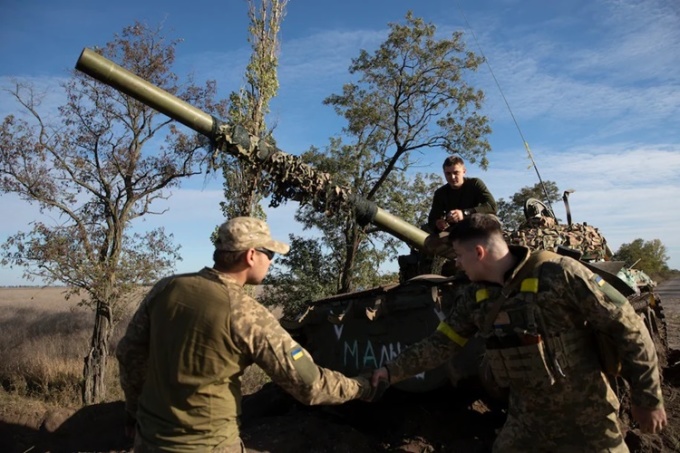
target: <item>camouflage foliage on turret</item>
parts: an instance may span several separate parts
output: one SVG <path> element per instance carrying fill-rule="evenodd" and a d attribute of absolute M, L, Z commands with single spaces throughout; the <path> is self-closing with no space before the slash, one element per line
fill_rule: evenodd
<path fill-rule="evenodd" d="M 504 232 L 504 236 L 507 242 L 512 245 L 521 245 L 526 246 L 533 250 L 544 250 L 555 251 L 558 245 L 581 251 L 583 255 L 581 259 L 589 261 L 598 261 L 611 259 L 612 254 L 604 237 L 597 228 L 584 223 L 568 225 L 557 224 L 553 218 L 547 217 L 532 218 L 520 226 L 517 230 Z"/>

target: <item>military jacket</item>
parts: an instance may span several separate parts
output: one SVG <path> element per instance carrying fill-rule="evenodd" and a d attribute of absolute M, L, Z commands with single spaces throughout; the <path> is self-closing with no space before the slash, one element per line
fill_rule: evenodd
<path fill-rule="evenodd" d="M 201 272 L 168 277 L 156 284 L 140 305 L 116 351 L 120 366 L 120 381 L 126 397 L 126 410 L 137 419 L 138 433 L 146 444 L 168 451 L 181 451 L 218 448 L 239 441 L 238 420 L 241 403 L 241 375 L 247 366 L 256 363 L 278 384 L 300 401 L 307 404 L 338 404 L 361 396 L 370 386 L 366 379 L 353 379 L 336 372 L 316 366 L 308 352 L 295 342 L 268 310 L 246 294 L 238 283 L 226 275 L 205 267 Z"/>
<path fill-rule="evenodd" d="M 510 249 L 519 264 L 506 275 L 506 285 L 477 282 L 458 289 L 451 297 L 456 298 L 451 311 L 433 335 L 410 347 L 388 366 L 392 381 L 397 381 L 442 364 L 460 349 L 472 335 L 481 334 L 487 338 L 487 348 L 506 350 L 523 346 L 523 341 L 538 335 L 544 340 L 546 369 L 550 375 L 546 381 L 546 388 L 561 380 L 579 380 L 589 376 L 594 383 L 594 391 L 603 399 L 611 399 L 611 390 L 600 377 L 601 369 L 594 364 L 596 346 L 591 333 L 595 331 L 611 337 L 621 359 L 624 376 L 631 385 L 633 403 L 648 408 L 661 407 L 662 400 L 658 365 L 655 349 L 648 332 L 628 301 L 598 276 L 574 259 L 557 255 L 539 265 L 528 274 L 536 285 L 530 301 L 536 309 L 533 316 L 527 316 L 523 309 L 528 300 L 516 291 L 509 291 L 508 284 L 529 259 L 529 249 L 512 245 Z M 535 392 L 536 381 L 511 379 L 509 383 L 511 393 Z M 500 298 L 502 302 L 501 307 L 490 324 L 488 318 L 494 302 Z M 565 351 L 561 341 L 564 337 L 573 339 L 571 351 Z M 553 386 L 545 394 L 560 390 L 561 386 Z"/>
<path fill-rule="evenodd" d="M 452 188 L 448 183 L 438 188 L 435 192 L 433 196 L 431 208 L 428 217 L 428 225 L 433 232 L 437 232 L 436 223 L 437 219 L 442 218 L 443 213 L 457 209 L 463 210 L 468 209 L 473 213 L 486 213 L 495 214 L 497 209 L 497 205 L 491 193 L 483 181 L 478 178 L 465 178 L 463 185 L 459 188 Z"/>

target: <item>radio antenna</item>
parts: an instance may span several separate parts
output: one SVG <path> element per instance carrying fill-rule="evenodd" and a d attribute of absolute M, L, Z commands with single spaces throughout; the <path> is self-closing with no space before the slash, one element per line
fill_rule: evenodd
<path fill-rule="evenodd" d="M 484 53 L 480 44 L 463 10 L 460 2 L 457 3 L 462 16 L 476 45 L 479 50 L 479 52 L 488 68 L 491 75 L 495 83 L 508 110 L 523 143 L 528 156 L 536 173 L 544 193 L 549 209 L 555 218 L 554 211 L 551 204 L 547 189 L 543 181 L 529 145 L 524 136 L 517 120 L 501 87 L 489 62 L 489 60 Z"/>

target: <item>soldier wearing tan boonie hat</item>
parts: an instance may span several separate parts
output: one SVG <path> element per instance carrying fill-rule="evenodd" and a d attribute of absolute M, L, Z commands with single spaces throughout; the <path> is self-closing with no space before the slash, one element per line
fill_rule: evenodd
<path fill-rule="evenodd" d="M 273 239 L 265 221 L 249 217 L 236 217 L 219 226 L 213 257 L 215 266 L 194 273 L 171 276 L 158 282 L 146 296 L 130 323 L 116 350 L 119 365 L 121 386 L 124 390 L 130 433 L 135 433 L 135 451 L 197 451 L 246 452 L 240 437 L 238 419 L 241 405 L 241 377 L 245 368 L 254 363 L 264 370 L 278 385 L 305 404 L 339 404 L 356 398 L 371 399 L 375 395 L 366 377 L 349 378 L 338 372 L 317 366 L 309 353 L 286 332 L 271 312 L 243 291 L 244 284 L 260 284 L 268 272 L 274 253 L 288 254 L 289 245 Z"/>
<path fill-rule="evenodd" d="M 248 217 L 237 217 L 222 224 L 218 231 L 218 237 L 216 243 L 216 249 L 222 251 L 241 251 L 253 248 L 263 248 L 281 254 L 287 254 L 290 248 L 288 244 L 275 240 L 271 237 L 270 230 L 266 222 L 256 218 Z"/>

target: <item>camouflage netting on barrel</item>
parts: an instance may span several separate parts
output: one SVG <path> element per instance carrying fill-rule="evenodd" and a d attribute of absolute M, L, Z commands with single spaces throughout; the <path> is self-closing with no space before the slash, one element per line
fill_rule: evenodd
<path fill-rule="evenodd" d="M 329 213 L 348 211 L 347 205 L 353 197 L 350 189 L 333 184 L 330 173 L 321 172 L 306 164 L 297 156 L 287 154 L 267 142 L 249 134 L 242 126 L 222 124 L 214 141 L 216 150 L 220 150 L 238 158 L 243 162 L 268 173 L 270 177 L 267 181 L 271 195 L 270 206 L 276 207 L 284 200 L 288 199 L 297 201 L 302 204 L 311 203 L 317 211 Z"/>
<path fill-rule="evenodd" d="M 610 260 L 612 254 L 604 237 L 597 228 L 586 224 L 561 225 L 555 223 L 554 219 L 544 217 L 540 218 L 533 218 L 521 225 L 517 230 L 504 232 L 505 239 L 509 244 L 526 246 L 533 250 L 544 250 L 555 251 L 558 245 L 581 251 L 583 260 L 591 261 Z"/>

